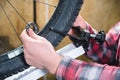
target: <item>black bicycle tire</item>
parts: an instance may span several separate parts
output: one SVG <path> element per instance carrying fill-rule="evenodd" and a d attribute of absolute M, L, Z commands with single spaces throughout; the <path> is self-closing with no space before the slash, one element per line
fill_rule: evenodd
<path fill-rule="evenodd" d="M 68 32 L 76 18 L 80 10 L 83 3 L 83 0 L 59 0 L 59 3 L 53 15 L 45 27 L 38 35 L 45 37 L 45 38 L 51 42 L 54 47 L 58 45 L 60 42 L 65 36 L 61 35 L 50 30 L 51 27 L 56 29 L 66 34 Z M 21 45 L 20 47 L 8 52 L 1 55 L 0 56 L 0 80 L 3 80 L 8 77 L 19 72 L 24 70 L 25 69 L 29 67 L 29 66 L 25 61 L 23 52 L 23 48 Z M 20 52 L 16 54 L 18 54 L 20 54 L 9 59 L 8 56 L 9 55 L 12 53 L 14 53 L 15 55 L 15 51 L 19 51 Z"/>

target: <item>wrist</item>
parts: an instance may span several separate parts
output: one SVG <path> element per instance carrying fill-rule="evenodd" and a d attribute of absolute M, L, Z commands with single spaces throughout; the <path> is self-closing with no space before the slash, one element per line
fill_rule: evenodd
<path fill-rule="evenodd" d="M 55 74 L 56 74 L 56 72 L 61 61 L 63 57 L 64 56 L 62 56 L 58 54 L 54 54 L 56 55 L 52 56 L 50 62 L 44 67 L 50 72 L 48 73 Z"/>

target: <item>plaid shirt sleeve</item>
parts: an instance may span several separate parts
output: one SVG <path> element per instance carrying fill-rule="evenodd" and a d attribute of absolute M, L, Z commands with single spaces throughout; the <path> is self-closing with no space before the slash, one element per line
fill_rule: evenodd
<path fill-rule="evenodd" d="M 119 23 L 112 27 L 108 32 L 107 34 L 106 32 L 106 37 L 104 43 L 102 44 L 98 44 L 95 40 L 91 39 L 89 43 L 88 53 L 87 51 L 85 55 L 86 55 L 95 61 L 103 64 L 119 65 L 120 64 L 114 62 L 117 62 L 119 60 L 120 52 L 120 38 L 119 40 L 120 34 L 120 21 Z M 97 31 L 93 29 L 91 25 L 89 25 L 86 21 L 86 30 L 87 30 L 91 33 L 97 33 Z"/>
<path fill-rule="evenodd" d="M 102 65 L 95 63 L 87 63 L 82 61 L 71 59 L 73 58 L 68 57 L 64 57 L 61 62 L 57 70 L 56 77 L 58 80 L 120 80 L 120 68 L 118 67 L 110 66 L 106 65 Z"/>

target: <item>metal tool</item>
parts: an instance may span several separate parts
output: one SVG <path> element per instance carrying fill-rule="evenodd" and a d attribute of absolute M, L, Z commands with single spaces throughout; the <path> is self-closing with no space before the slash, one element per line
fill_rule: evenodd
<path fill-rule="evenodd" d="M 74 31 L 76 35 L 76 36 L 68 34 L 67 32 L 67 34 L 52 27 L 49 29 L 52 31 L 63 36 L 69 36 L 71 40 L 72 40 L 76 47 L 78 47 L 82 45 L 84 47 L 85 51 L 89 51 L 88 50 L 90 39 L 92 39 L 97 40 L 95 41 L 99 44 L 103 44 L 103 43 L 105 40 L 105 32 L 103 31 L 101 31 L 96 34 L 94 34 L 80 28 L 80 26 L 75 26 L 77 27 L 72 27 L 72 28 Z"/>
<path fill-rule="evenodd" d="M 28 32 L 30 27 L 31 28 L 32 28 L 35 33 L 38 34 L 39 30 L 37 25 L 33 22 L 29 22 L 26 26 L 26 31 Z"/>

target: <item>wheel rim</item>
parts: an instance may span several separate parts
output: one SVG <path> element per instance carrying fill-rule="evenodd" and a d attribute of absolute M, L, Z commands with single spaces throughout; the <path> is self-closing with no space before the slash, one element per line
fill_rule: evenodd
<path fill-rule="evenodd" d="M 82 0 L 74 0 L 74 3 L 73 0 L 60 0 L 58 6 L 60 7 L 55 8 L 55 13 L 52 17 L 48 23 L 45 27 L 44 29 L 40 30 L 40 33 L 38 35 L 42 36 L 49 40 L 53 45 L 53 46 L 57 46 L 60 42 L 65 36 L 63 36 L 54 32 L 50 30 L 51 27 L 56 28 L 63 32 L 65 32 L 65 34 L 68 32 L 74 21 L 78 14 L 80 9 L 83 2 Z M 12 75 L 13 74 L 15 74 L 20 71 L 23 71 L 24 69 L 29 67 L 29 65 L 27 65 L 24 59 L 24 54 L 20 54 L 23 53 L 23 46 L 21 46 L 17 48 L 12 50 L 13 51 L 9 51 L 1 55 L 0 56 L 0 68 L 1 66 L 0 73 L 0 79 L 2 79 Z M 6 12 L 3 8 L 2 6 L 1 8 L 4 14 L 5 12 L 6 14 Z M 25 23 L 29 21 L 23 20 L 24 24 Z M 13 23 L 9 20 L 7 21 L 11 24 Z M 14 29 L 14 26 L 12 26 L 12 29 Z M 19 17 L 21 16 L 18 13 Z M 25 28 L 26 27 L 24 27 L 21 31 Z M 17 36 L 19 40 L 20 40 L 18 36 Z M 45 1 L 44 4 L 46 4 Z M 10 0 L 6 0 L 8 1 Z M 49 5 L 51 5 L 50 3 Z M 68 12 L 69 10 L 69 14 Z M 53 5 L 52 6 L 53 8 Z M 18 33 L 19 35 L 19 32 Z M 9 67 L 10 66 L 12 67 Z"/>

